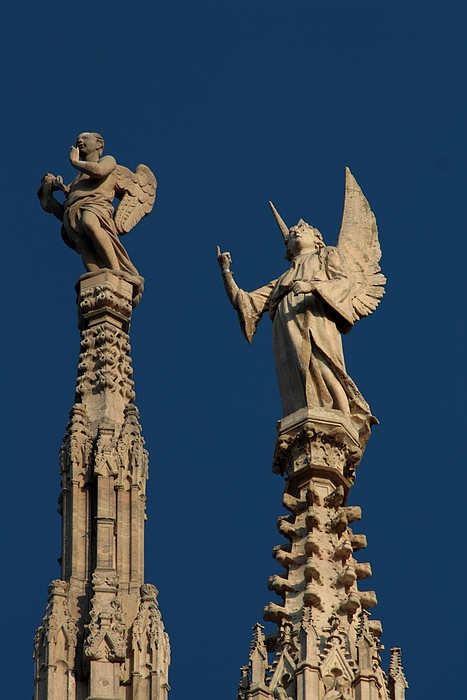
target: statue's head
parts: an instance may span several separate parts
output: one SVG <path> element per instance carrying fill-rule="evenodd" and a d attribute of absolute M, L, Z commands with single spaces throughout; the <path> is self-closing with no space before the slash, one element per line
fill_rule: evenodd
<path fill-rule="evenodd" d="M 309 225 L 302 219 L 294 226 L 289 229 L 271 202 L 269 202 L 272 211 L 283 237 L 284 242 L 287 248 L 285 256 L 287 260 L 291 260 L 300 253 L 311 252 L 324 246 L 323 238 L 319 230 Z"/>
<path fill-rule="evenodd" d="M 81 155 L 87 155 L 91 152 L 97 151 L 100 158 L 104 150 L 104 146 L 105 146 L 103 137 L 99 133 L 95 132 L 82 132 L 78 137 L 76 141 L 76 145 L 79 149 Z"/>
<path fill-rule="evenodd" d="M 289 229 L 288 237 L 285 241 L 287 249 L 285 258 L 291 260 L 297 255 L 302 253 L 311 252 L 324 246 L 323 237 L 319 230 L 307 224 L 304 220 L 300 219 L 298 223 Z"/>

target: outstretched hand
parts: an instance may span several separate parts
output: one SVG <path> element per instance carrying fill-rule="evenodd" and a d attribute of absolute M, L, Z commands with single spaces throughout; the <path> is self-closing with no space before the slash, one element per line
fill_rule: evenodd
<path fill-rule="evenodd" d="M 222 253 L 220 248 L 221 247 L 217 246 L 217 259 L 222 271 L 228 271 L 230 267 L 232 260 L 230 253 L 226 252 Z"/>

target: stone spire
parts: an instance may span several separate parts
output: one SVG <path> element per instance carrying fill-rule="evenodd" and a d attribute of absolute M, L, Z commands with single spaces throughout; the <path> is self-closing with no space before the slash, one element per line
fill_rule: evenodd
<path fill-rule="evenodd" d="M 273 323 L 273 348 L 284 417 L 280 421 L 272 471 L 286 477 L 283 505 L 289 514 L 278 517 L 278 531 L 288 541 L 273 548 L 273 557 L 285 571 L 269 578 L 269 588 L 280 597 L 265 607 L 263 620 L 277 624 L 277 632 L 265 634 L 256 627 L 247 674 L 244 666 L 237 697 L 246 700 L 274 698 L 281 700 L 403 700 L 406 686 L 398 653 L 394 650 L 388 677 L 379 666 L 381 623 L 370 618 L 370 610 L 377 605 L 376 593 L 360 582 L 371 577 L 371 565 L 353 556 L 366 547 L 366 536 L 354 533 L 350 524 L 361 519 L 361 508 L 346 505 L 358 463 L 377 419 L 345 369 L 341 335 L 347 334 L 357 321 L 374 312 L 384 294 L 385 278 L 379 265 L 381 253 L 375 215 L 352 173 L 346 168 L 344 208 L 337 246 L 326 246 L 320 231 L 301 220 L 289 229 L 272 205 L 272 210 L 286 244 L 290 268 L 268 284 L 248 293 L 239 287 L 234 278 L 231 254 L 218 248 L 218 260 L 228 298 L 238 315 L 242 332 L 250 344 L 262 315 L 269 315 Z"/>
<path fill-rule="evenodd" d="M 369 613 L 377 604 L 376 594 L 366 584 L 372 573 L 370 564 L 354 555 L 367 545 L 365 534 L 354 534 L 351 524 L 361 519 L 361 508 L 346 504 L 362 452 L 357 432 L 341 412 L 307 407 L 279 421 L 273 471 L 286 477 L 283 505 L 288 514 L 278 517 L 277 527 L 286 541 L 273 549 L 273 558 L 284 568 L 284 573 L 271 575 L 268 588 L 279 596 L 279 600 L 265 605 L 263 619 L 277 625 L 277 632 L 264 634 L 262 627 L 256 624 L 247 672 L 243 666 L 238 696 L 242 700 L 266 699 L 289 700 L 404 700 L 407 683 L 401 667 L 400 649 L 391 649 L 391 664 L 387 675 L 380 666 L 382 624 Z"/>
<path fill-rule="evenodd" d="M 167 700 L 170 647 L 158 607 L 156 586 L 144 582 L 144 527 L 148 457 L 134 400 L 129 338 L 129 330 L 132 308 L 139 301 L 141 277 L 136 290 L 127 275 L 102 269 L 80 277 L 77 287 L 78 316 L 81 340 L 76 396 L 60 453 L 62 536 L 61 579 L 51 582 L 45 617 L 35 636 L 35 700 Z"/>

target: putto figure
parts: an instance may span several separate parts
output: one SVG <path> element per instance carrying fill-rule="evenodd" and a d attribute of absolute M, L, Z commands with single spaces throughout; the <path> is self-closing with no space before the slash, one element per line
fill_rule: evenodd
<path fill-rule="evenodd" d="M 64 185 L 62 177 L 47 173 L 43 178 L 38 194 L 42 208 L 63 222 L 62 236 L 66 244 L 81 254 L 87 272 L 95 272 L 103 267 L 135 276 L 139 276 L 119 238 L 130 231 L 143 217 L 151 212 L 155 201 L 157 182 L 155 176 L 146 165 L 138 165 L 135 173 L 117 163 L 114 157 L 109 155 L 103 156 L 104 140 L 100 134 L 93 132 L 84 132 L 77 137 L 76 146 L 71 147 L 69 159 L 72 165 L 79 173 L 69 186 Z M 66 198 L 62 205 L 53 195 L 53 191 L 63 190 Z M 113 201 L 116 197 L 120 202 L 114 213 Z"/>
<path fill-rule="evenodd" d="M 218 258 L 229 300 L 237 311 L 243 333 L 250 344 L 263 313 L 268 312 L 273 322 L 273 348 L 284 417 L 304 407 L 310 407 L 337 410 L 349 418 L 359 433 L 361 445 L 367 441 L 371 423 L 376 422 L 367 403 L 345 369 L 341 335 L 349 332 L 356 321 L 374 311 L 384 293 L 385 278 L 380 272 L 379 262 L 381 254 L 375 217 L 354 177 L 347 168 L 343 216 L 337 247 L 325 246 L 320 232 L 300 219 L 297 225 L 289 229 L 271 203 L 270 205 L 287 247 L 286 258 L 291 261 L 291 266 L 283 275 L 251 293 L 239 289 L 230 270 L 231 253 L 218 251 Z"/>

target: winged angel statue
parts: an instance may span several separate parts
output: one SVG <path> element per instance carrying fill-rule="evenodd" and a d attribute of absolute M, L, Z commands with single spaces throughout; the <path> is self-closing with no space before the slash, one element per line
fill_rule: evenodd
<path fill-rule="evenodd" d="M 342 220 L 337 247 L 325 246 L 320 232 L 302 220 L 289 229 L 271 202 L 270 205 L 286 245 L 286 259 L 291 260 L 291 266 L 284 274 L 263 287 L 249 293 L 239 288 L 233 278 L 230 253 L 218 251 L 218 258 L 229 300 L 237 311 L 243 333 L 250 344 L 263 313 L 268 312 L 273 322 L 273 346 L 284 417 L 304 407 L 315 407 L 341 411 L 353 424 L 359 433 L 361 442 L 366 442 L 372 424 L 376 422 L 367 403 L 346 371 L 344 360 L 341 335 L 349 332 L 356 321 L 374 312 L 384 293 L 385 278 L 380 271 L 379 262 L 381 255 L 375 216 L 350 170 L 346 169 L 345 199 Z"/>
<path fill-rule="evenodd" d="M 79 135 L 75 145 L 70 148 L 70 163 L 80 172 L 69 186 L 64 185 L 62 177 L 47 173 L 43 178 L 38 194 L 42 208 L 63 222 L 62 236 L 66 244 L 81 254 L 85 268 L 90 273 L 105 267 L 132 276 L 139 276 L 119 238 L 130 231 L 143 217 L 151 212 L 155 201 L 157 182 L 155 176 L 146 165 L 138 165 L 135 173 L 123 166 L 117 164 L 111 155 L 102 156 L 105 142 L 99 133 L 86 132 Z M 63 205 L 53 195 L 53 191 L 63 191 L 66 197 Z M 120 201 L 114 213 L 113 201 L 116 197 Z"/>

